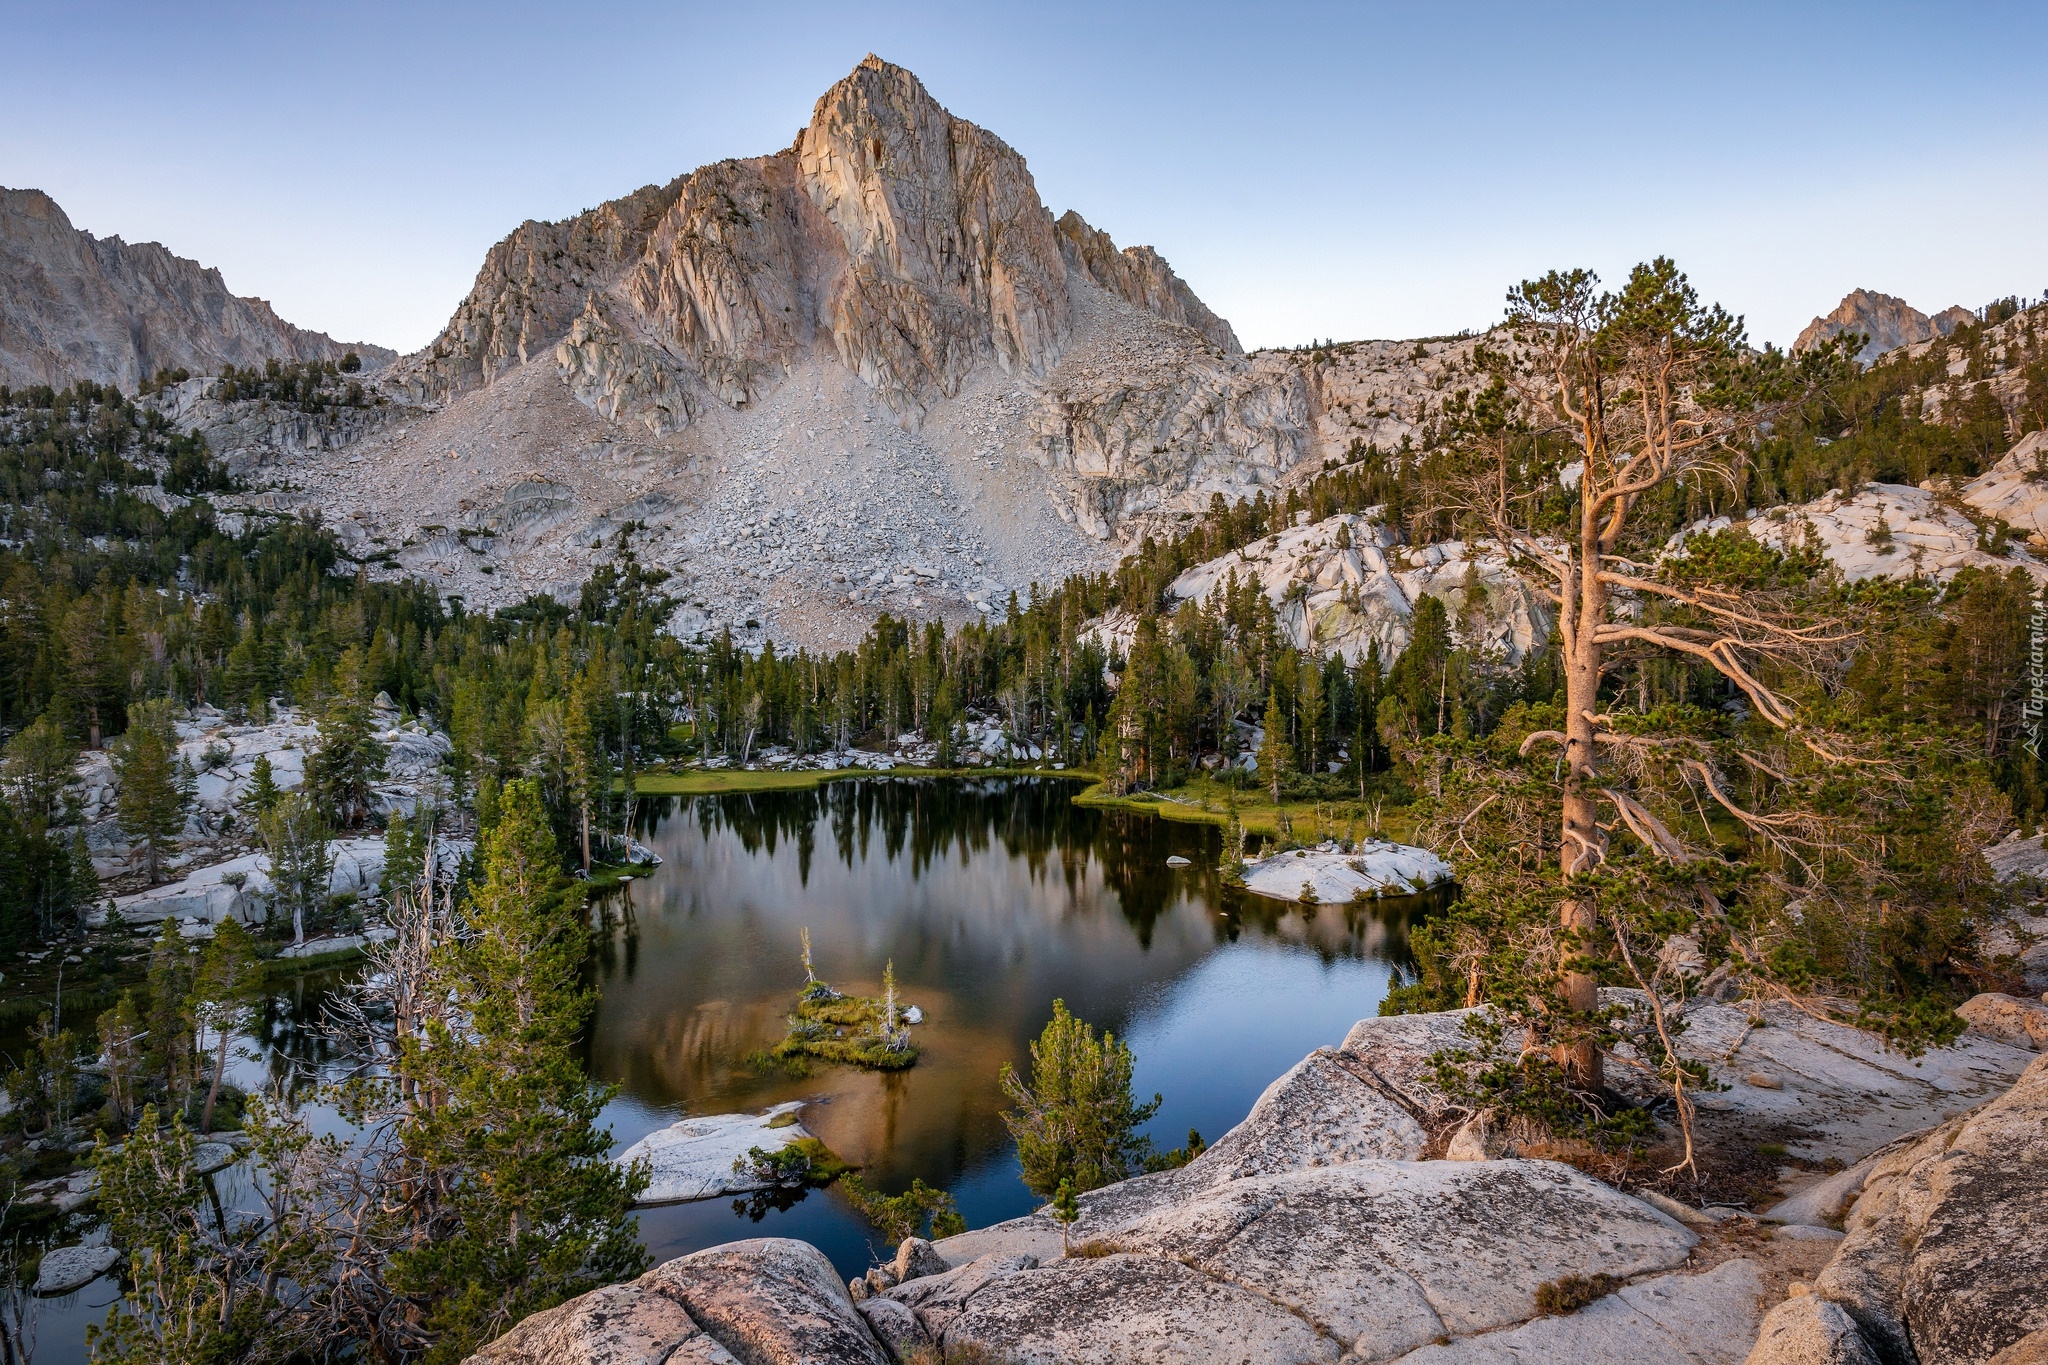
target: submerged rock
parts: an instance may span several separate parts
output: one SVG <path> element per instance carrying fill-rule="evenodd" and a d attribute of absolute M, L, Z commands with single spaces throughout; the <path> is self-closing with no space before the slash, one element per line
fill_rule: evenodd
<path fill-rule="evenodd" d="M 753 1174 L 744 1164 L 748 1153 L 756 1146 L 772 1152 L 810 1135 L 798 1122 L 776 1121 L 801 1109 L 800 1101 L 774 1106 L 758 1115 L 730 1114 L 686 1118 L 647 1135 L 613 1158 L 621 1167 L 644 1158 L 651 1168 L 651 1181 L 637 1202 L 646 1204 L 682 1202 L 771 1187 L 773 1181 Z"/>
<path fill-rule="evenodd" d="M 105 1245 L 77 1245 L 53 1249 L 42 1257 L 33 1291 L 37 1295 L 60 1295 L 81 1289 L 112 1269 L 122 1258 L 117 1248 Z"/>

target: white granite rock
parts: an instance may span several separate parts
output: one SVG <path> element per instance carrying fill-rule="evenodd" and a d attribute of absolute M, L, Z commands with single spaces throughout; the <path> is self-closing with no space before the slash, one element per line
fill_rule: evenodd
<path fill-rule="evenodd" d="M 1948 580 L 1963 568 L 1973 567 L 2001 573 L 2018 568 L 2039 584 L 2048 581 L 2048 568 L 2017 543 L 1996 555 L 1983 548 L 1984 532 L 1972 518 L 1931 490 L 1902 485 L 1871 483 L 1849 496 L 1833 492 L 1811 503 L 1774 509 L 1743 524 L 1755 540 L 1783 551 L 1810 547 L 1839 569 L 1846 580 L 1930 578 Z M 1722 519 L 1688 528 L 1682 536 L 1730 525 Z"/>
<path fill-rule="evenodd" d="M 913 1310 L 900 1301 L 880 1295 L 856 1299 L 855 1307 L 874 1336 L 898 1365 L 907 1365 L 913 1353 L 932 1344 L 932 1340 Z"/>
<path fill-rule="evenodd" d="M 1993 467 L 1964 486 L 1961 499 L 1982 514 L 1998 518 L 2024 533 L 2048 535 L 2048 479 L 2043 479 L 2043 464 L 2048 461 L 2048 431 L 2037 430 L 2025 436 Z"/>
<path fill-rule="evenodd" d="M 158 922 L 166 918 L 194 919 L 210 925 L 231 918 L 252 924 L 267 917 L 271 887 L 268 854 L 260 851 L 194 870 L 180 880 L 117 898 L 115 904 L 125 921 L 138 924 Z M 334 840 L 329 846 L 331 865 L 328 894 L 365 896 L 376 893 L 381 883 L 386 843 L 381 836 Z"/>
<path fill-rule="evenodd" d="M 1965 1019 L 1971 1032 L 1995 1041 L 2037 1052 L 2048 1051 L 2048 1004 L 2020 999 L 2010 995 L 1988 992 L 1977 995 L 1957 1008 L 1957 1013 Z"/>
<path fill-rule="evenodd" d="M 1382 663 L 1389 666 L 1409 641 L 1414 608 L 1424 595 L 1442 599 L 1453 624 L 1467 641 L 1512 663 L 1540 643 L 1549 632 L 1552 610 L 1525 583 L 1493 541 L 1448 541 L 1425 546 L 1404 546 L 1373 509 L 1294 526 L 1184 571 L 1168 588 L 1179 601 L 1206 600 L 1231 580 L 1255 583 L 1277 610 L 1281 631 L 1297 648 L 1356 662 L 1377 644 Z"/>
<path fill-rule="evenodd" d="M 1838 1305 L 1810 1293 L 1787 1299 L 1767 1313 L 1744 1365 L 1881 1365 L 1880 1360 L 1862 1337 L 1854 1320 Z"/>
<path fill-rule="evenodd" d="M 1222 1184 L 1124 1225 L 1090 1230 L 1116 1246 L 1180 1261 L 1289 1307 L 1361 1354 L 1387 1355 L 1421 1346 L 1441 1336 L 1489 1331 L 1530 1317 L 1539 1285 L 1569 1274 L 1625 1277 L 1674 1268 L 1684 1262 L 1697 1238 L 1674 1220 L 1569 1167 L 1546 1161 L 1442 1162 L 1364 1161 Z"/>
<path fill-rule="evenodd" d="M 1397 1357 L 1400 1365 L 1533 1365 L 1537 1362 L 1580 1365 L 1738 1365 L 1748 1354 L 1757 1331 L 1762 1280 L 1755 1262 L 1734 1259 L 1702 1274 L 1665 1274 L 1632 1283 L 1571 1314 L 1534 1319 L 1509 1330 L 1457 1339 L 1446 1345 L 1429 1345 Z"/>
<path fill-rule="evenodd" d="M 524 1320 L 514 1329 L 468 1357 L 464 1365 L 741 1365 L 737 1358 L 700 1329 L 676 1300 L 635 1283 L 604 1287 Z"/>
<path fill-rule="evenodd" d="M 773 1126 L 775 1119 L 802 1109 L 801 1101 L 774 1106 L 758 1114 L 725 1114 L 685 1118 L 641 1138 L 613 1159 L 621 1167 L 645 1158 L 651 1169 L 651 1182 L 638 1200 L 642 1204 L 681 1202 L 770 1187 L 773 1182 L 734 1167 L 754 1147 L 774 1151 L 810 1135 L 799 1122 Z"/>
<path fill-rule="evenodd" d="M 1935 1361 L 1984 1361 L 2031 1333 L 2048 1330 L 2048 1058 L 2040 1058 L 2009 1091 L 1977 1113 L 1878 1163 L 1846 1220 L 1847 1238 L 1814 1283 L 1814 1292 L 1842 1306 L 1881 1355 Z"/>
<path fill-rule="evenodd" d="M 75 1245 L 53 1249 L 43 1255 L 33 1291 L 37 1295 L 62 1295 L 82 1288 L 110 1270 L 122 1260 L 121 1254 L 116 1248 L 106 1245 Z"/>
<path fill-rule="evenodd" d="M 1701 1002 L 1687 1008 L 1680 1052 L 1707 1062 L 1728 1090 L 1697 1095 L 1698 1107 L 1805 1127 L 1814 1135 L 1786 1144 L 1795 1154 L 1822 1160 L 1832 1156 L 1854 1160 L 1898 1138 L 1980 1105 L 2006 1091 L 2036 1054 L 1967 1033 L 1954 1044 L 1915 1056 L 1887 1048 L 1878 1037 L 1845 1025 L 1817 1020 L 1786 1003 L 1751 1003 L 1738 1007 Z M 1746 1078 L 1760 1074 L 1779 1083 L 1774 1087 L 1756 1085 Z"/>
<path fill-rule="evenodd" d="M 636 1285 L 676 1300 L 704 1332 L 746 1365 L 892 1365 L 825 1255 L 806 1242 L 780 1238 L 761 1238 L 730 1243 L 669 1261 L 642 1276 Z"/>
<path fill-rule="evenodd" d="M 1270 1085 L 1242 1120 L 1184 1169 L 1181 1180 L 1191 1187 L 1211 1185 L 1225 1180 L 1370 1159 L 1416 1160 L 1421 1157 L 1428 1137 L 1414 1115 L 1376 1085 L 1369 1067 L 1357 1065 L 1356 1055 L 1320 1048 Z"/>
<path fill-rule="evenodd" d="M 1217 1280 L 1178 1263 L 1149 1256 L 1111 1255 L 1098 1258 L 1069 1260 L 997 1278 L 968 1299 L 964 1310 L 945 1327 L 942 1342 L 949 1351 L 977 1345 L 1016 1365 L 1071 1365 L 1082 1361 L 1107 1365 L 1303 1365 L 1337 1362 L 1341 1348 L 1294 1313 L 1257 1294 Z"/>
<path fill-rule="evenodd" d="M 1287 901 L 1303 901 L 1307 887 L 1319 903 L 1347 903 L 1358 897 L 1413 895 L 1452 878 L 1452 866 L 1435 854 L 1419 848 L 1382 841 L 1370 841 L 1348 853 L 1334 847 L 1282 851 L 1244 864 L 1244 888 L 1254 894 Z"/>

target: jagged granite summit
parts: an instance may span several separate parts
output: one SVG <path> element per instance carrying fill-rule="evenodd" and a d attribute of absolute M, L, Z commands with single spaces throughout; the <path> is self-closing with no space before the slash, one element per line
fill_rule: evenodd
<path fill-rule="evenodd" d="M 1931 316 L 1913 308 L 1900 298 L 1859 288 L 1847 295 L 1832 313 L 1815 318 L 1798 336 L 1792 349 L 1796 352 L 1808 350 L 1846 332 L 1862 333 L 1868 340 L 1856 357 L 1866 364 L 1890 350 L 1951 334 L 1958 326 L 1976 319 L 1971 310 L 1955 305 Z"/>
<path fill-rule="evenodd" d="M 942 109 L 911 72 L 870 56 L 821 98 L 793 145 L 773 155 L 722 161 L 558 223 L 526 223 L 491 250 L 472 290 L 441 335 L 400 371 L 422 397 L 445 397 L 493 380 L 536 356 L 553 356 L 578 398 L 607 415 L 635 419 L 657 434 L 687 426 L 713 402 L 738 410 L 756 402 L 813 349 L 825 348 L 913 425 L 988 362 L 1024 380 L 1044 381 L 1074 340 L 1078 322 L 1067 283 L 1070 270 L 1136 308 L 1192 331 L 1221 354 L 1242 354 L 1235 336 L 1149 246 L 1122 250 L 1071 211 L 1056 223 L 1040 200 L 1024 159 L 996 136 Z"/>
<path fill-rule="evenodd" d="M 216 374 L 225 364 L 259 365 L 270 358 L 289 361 L 338 360 L 351 349 L 372 369 L 397 357 L 389 348 L 345 342 L 283 322 L 264 300 L 233 295 L 219 271 L 178 256 L 155 242 L 128 244 L 117 236 L 98 238 L 73 226 L 64 211 L 42 190 L 0 188 L 0 385 L 63 387 L 80 380 L 114 385 L 131 394 L 161 367 Z"/>

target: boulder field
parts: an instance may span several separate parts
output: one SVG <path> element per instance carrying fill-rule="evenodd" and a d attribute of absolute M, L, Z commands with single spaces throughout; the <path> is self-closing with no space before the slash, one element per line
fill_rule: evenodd
<path fill-rule="evenodd" d="M 1489 1135 L 1429 1084 L 1431 1054 L 1466 1043 L 1465 1012 L 1362 1020 L 1339 1047 L 1317 1050 L 1273 1083 L 1243 1121 L 1188 1167 L 1127 1180 L 1083 1195 L 1078 1221 L 1064 1229 L 1045 1211 L 935 1242 L 905 1241 L 892 1262 L 845 1283 L 822 1252 L 802 1241 L 765 1237 L 706 1249 L 532 1317 L 470 1358 L 477 1365 L 743 1362 L 747 1365 L 889 1365 L 957 1358 L 1025 1363 L 1507 1365 L 1511 1362 L 2015 1362 L 2034 1359 L 2048 1321 L 2048 1071 L 2025 1030 L 1968 1031 L 1954 1046 L 1911 1057 L 1784 1003 L 1692 1003 L 1681 1048 L 1708 1063 L 1725 1089 L 1702 1095 L 1703 1133 L 1775 1133 L 1816 1172 L 1780 1171 L 1789 1198 L 1768 1212 L 1691 1207 L 1659 1194 L 1628 1191 Z"/>

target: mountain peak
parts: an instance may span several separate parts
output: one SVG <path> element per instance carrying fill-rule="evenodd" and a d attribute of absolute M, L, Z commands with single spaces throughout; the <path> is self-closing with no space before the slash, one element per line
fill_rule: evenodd
<path fill-rule="evenodd" d="M 1866 364 L 1892 349 L 1951 334 L 1962 323 L 1974 320 L 1974 313 L 1957 305 L 1931 316 L 1916 309 L 1898 297 L 1860 288 L 1848 293 L 1833 312 L 1815 319 L 1800 333 L 1793 346 L 1795 352 L 1808 350 L 1846 332 L 1857 332 L 1869 339 L 1856 358 Z"/>
<path fill-rule="evenodd" d="M 759 401 L 817 346 L 828 348 L 902 420 L 915 426 L 985 363 L 1026 382 L 1042 381 L 1066 350 L 1074 327 L 1069 271 L 1226 352 L 1239 352 L 1236 336 L 1149 247 L 1121 251 L 1078 218 L 1056 229 L 1022 156 L 989 131 L 947 112 L 911 71 L 869 54 L 816 101 L 811 119 L 790 148 L 770 155 L 719 162 L 559 224 L 525 224 L 491 251 L 472 291 L 435 344 L 405 367 L 420 396 L 454 393 L 487 382 L 552 350 L 578 399 L 608 416 L 640 419 L 658 436 L 689 425 L 717 405 L 738 409 Z"/>

